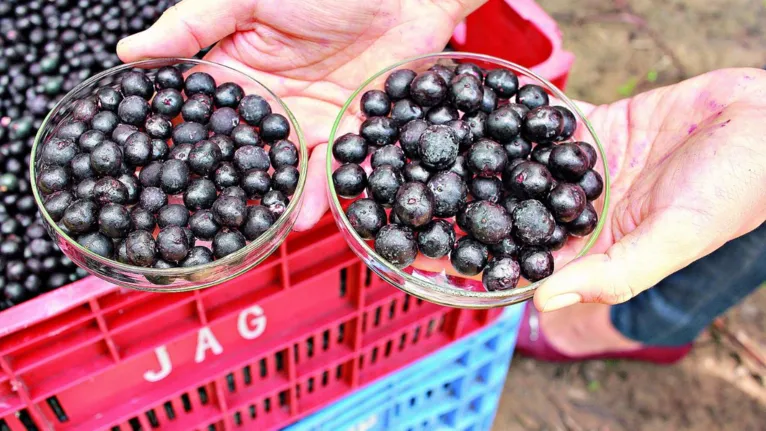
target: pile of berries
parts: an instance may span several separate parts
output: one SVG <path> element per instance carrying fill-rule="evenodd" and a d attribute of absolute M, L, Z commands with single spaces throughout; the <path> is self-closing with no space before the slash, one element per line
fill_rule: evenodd
<path fill-rule="evenodd" d="M 210 74 L 195 71 L 186 77 L 176 67 L 162 67 L 153 80 L 141 70 L 126 71 L 117 87 L 103 86 L 95 94 L 72 103 L 70 117 L 56 127 L 56 133 L 38 151 L 36 184 L 44 197 L 45 210 L 61 229 L 83 246 L 98 255 L 134 266 L 159 268 L 190 267 L 206 264 L 235 252 L 267 231 L 285 211 L 298 183 L 298 149 L 289 139 L 290 123 L 284 116 L 273 112 L 268 102 L 259 95 L 246 95 L 242 87 L 232 82 L 217 84 Z"/>
<path fill-rule="evenodd" d="M 453 68 L 438 64 L 421 74 L 409 69 L 396 70 L 387 77 L 384 90 L 369 90 L 361 97 L 361 110 L 367 117 L 357 134 L 344 134 L 333 143 L 333 158 L 343 164 L 332 173 L 335 192 L 343 198 L 354 199 L 366 192 L 366 197 L 357 199 L 347 207 L 346 216 L 357 233 L 364 239 L 373 240 L 376 252 L 399 269 L 410 266 L 420 254 L 433 260 L 448 256 L 455 271 L 468 276 L 482 274 L 483 286 L 490 291 L 516 288 L 520 275 L 533 282 L 551 275 L 555 264 L 551 252 L 563 247 L 569 236 L 588 236 L 595 228 L 599 219 L 591 202 L 601 195 L 604 181 L 596 170 L 597 152 L 589 143 L 570 141 L 577 127 L 575 115 L 565 107 L 549 105 L 549 97 L 542 87 L 530 84 L 519 87 L 518 77 L 507 69 L 484 70 L 472 63 L 462 63 Z M 361 167 L 370 155 L 371 174 Z"/>
<path fill-rule="evenodd" d="M 114 49 L 118 40 L 130 34 L 146 29 L 169 7 L 178 0 L 1 0 L 0 5 L 0 262 L 0 309 L 6 308 L 44 292 L 77 280 L 86 274 L 62 254 L 44 231 L 31 191 L 29 180 L 29 156 L 36 131 L 51 108 L 74 86 L 96 73 L 120 63 Z"/>

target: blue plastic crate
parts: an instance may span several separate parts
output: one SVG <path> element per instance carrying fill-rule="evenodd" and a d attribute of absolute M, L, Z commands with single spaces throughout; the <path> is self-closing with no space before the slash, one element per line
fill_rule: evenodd
<path fill-rule="evenodd" d="M 516 341 L 520 319 L 523 313 L 523 303 L 507 308 L 497 322 L 414 363 L 406 368 L 369 385 L 322 410 L 282 430 L 285 431 L 365 431 L 466 430 L 477 431 L 490 429 L 495 415 Z"/>

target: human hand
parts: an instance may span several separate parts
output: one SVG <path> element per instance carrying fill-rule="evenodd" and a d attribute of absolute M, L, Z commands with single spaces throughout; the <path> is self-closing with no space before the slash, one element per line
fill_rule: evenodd
<path fill-rule="evenodd" d="M 752 231 L 766 221 L 766 72 L 756 69 L 728 69 L 714 72 L 605 106 L 584 106 L 586 114 L 605 148 L 612 181 L 610 206 L 602 233 L 589 255 L 573 261 L 554 274 L 539 287 L 534 298 L 535 306 L 542 311 L 550 311 L 581 302 L 614 304 L 626 301 L 694 261 L 710 253 L 728 241 Z"/>
<path fill-rule="evenodd" d="M 397 61 L 421 54 L 442 50 L 448 41 L 456 24 L 486 0 L 410 0 L 388 1 L 350 0 L 185 0 L 168 10 L 150 29 L 120 41 L 117 48 L 120 58 L 126 62 L 150 58 L 175 57 L 191 57 L 203 48 L 219 42 L 204 58 L 242 71 L 258 80 L 281 97 L 298 119 L 309 147 L 314 149 L 310 157 L 303 206 L 294 229 L 303 230 L 312 227 L 327 210 L 326 144 L 333 123 L 345 101 L 359 85 L 376 72 Z"/>

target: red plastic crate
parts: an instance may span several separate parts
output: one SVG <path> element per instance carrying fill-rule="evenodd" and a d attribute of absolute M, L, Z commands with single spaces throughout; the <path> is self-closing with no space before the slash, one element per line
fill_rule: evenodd
<path fill-rule="evenodd" d="M 526 67 L 544 77 L 562 90 L 566 87 L 568 75 L 575 56 L 562 48 L 562 37 L 556 22 L 533 0 L 490 0 L 465 19 L 456 29 L 450 44 L 455 50 L 480 53 L 502 58 Z"/>
<path fill-rule="evenodd" d="M 491 322 L 501 310 L 478 311 L 443 308 L 408 296 L 383 282 L 355 258 L 328 214 L 312 231 L 295 233 L 262 265 L 237 279 L 206 290 L 174 294 L 157 294 L 119 289 L 91 276 L 0 313 L 0 430 L 114 430 L 271 429 L 287 425 L 359 387 L 389 373 Z M 457 49 L 491 54 L 530 67 L 563 89 L 573 56 L 563 50 L 555 23 L 530 0 L 490 0 L 459 28 L 451 44 Z"/>
<path fill-rule="evenodd" d="M 500 310 L 476 311 L 445 308 L 407 296 L 376 277 L 354 257 L 328 214 L 313 231 L 292 234 L 278 252 L 260 266 L 237 279 L 205 290 L 175 294 L 157 294 L 122 290 L 91 277 L 0 314 L 0 429 L 22 430 L 37 429 L 76 430 L 115 429 L 232 429 L 244 424 L 253 429 L 270 429 L 288 424 L 364 384 L 389 373 L 491 322 Z"/>

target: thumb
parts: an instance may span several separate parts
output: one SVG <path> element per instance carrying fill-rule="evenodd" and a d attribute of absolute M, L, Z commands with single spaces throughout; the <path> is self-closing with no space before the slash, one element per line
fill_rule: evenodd
<path fill-rule="evenodd" d="M 309 161 L 307 172 L 307 176 L 301 209 L 294 226 L 294 230 L 301 231 L 308 230 L 317 223 L 329 208 L 329 203 L 327 194 L 329 189 L 327 183 L 326 168 L 327 144 L 322 144 L 313 148 Z"/>
<path fill-rule="evenodd" d="M 542 311 L 551 311 L 578 303 L 590 302 L 612 304 L 624 302 L 653 286 L 666 277 L 712 251 L 710 235 L 699 235 L 702 230 L 699 222 L 694 222 L 695 217 L 699 221 L 700 215 L 682 211 L 669 211 L 649 217 L 631 232 L 614 243 L 605 253 L 589 255 L 571 262 L 546 280 L 535 292 L 534 301 L 536 308 Z"/>
<path fill-rule="evenodd" d="M 123 62 L 130 62 L 150 58 L 173 57 L 191 57 L 204 48 L 235 32 L 238 25 L 252 17 L 252 2 L 245 2 L 230 0 L 184 0 L 165 11 L 156 23 L 146 30 L 123 39 L 117 44 L 117 53 Z"/>

